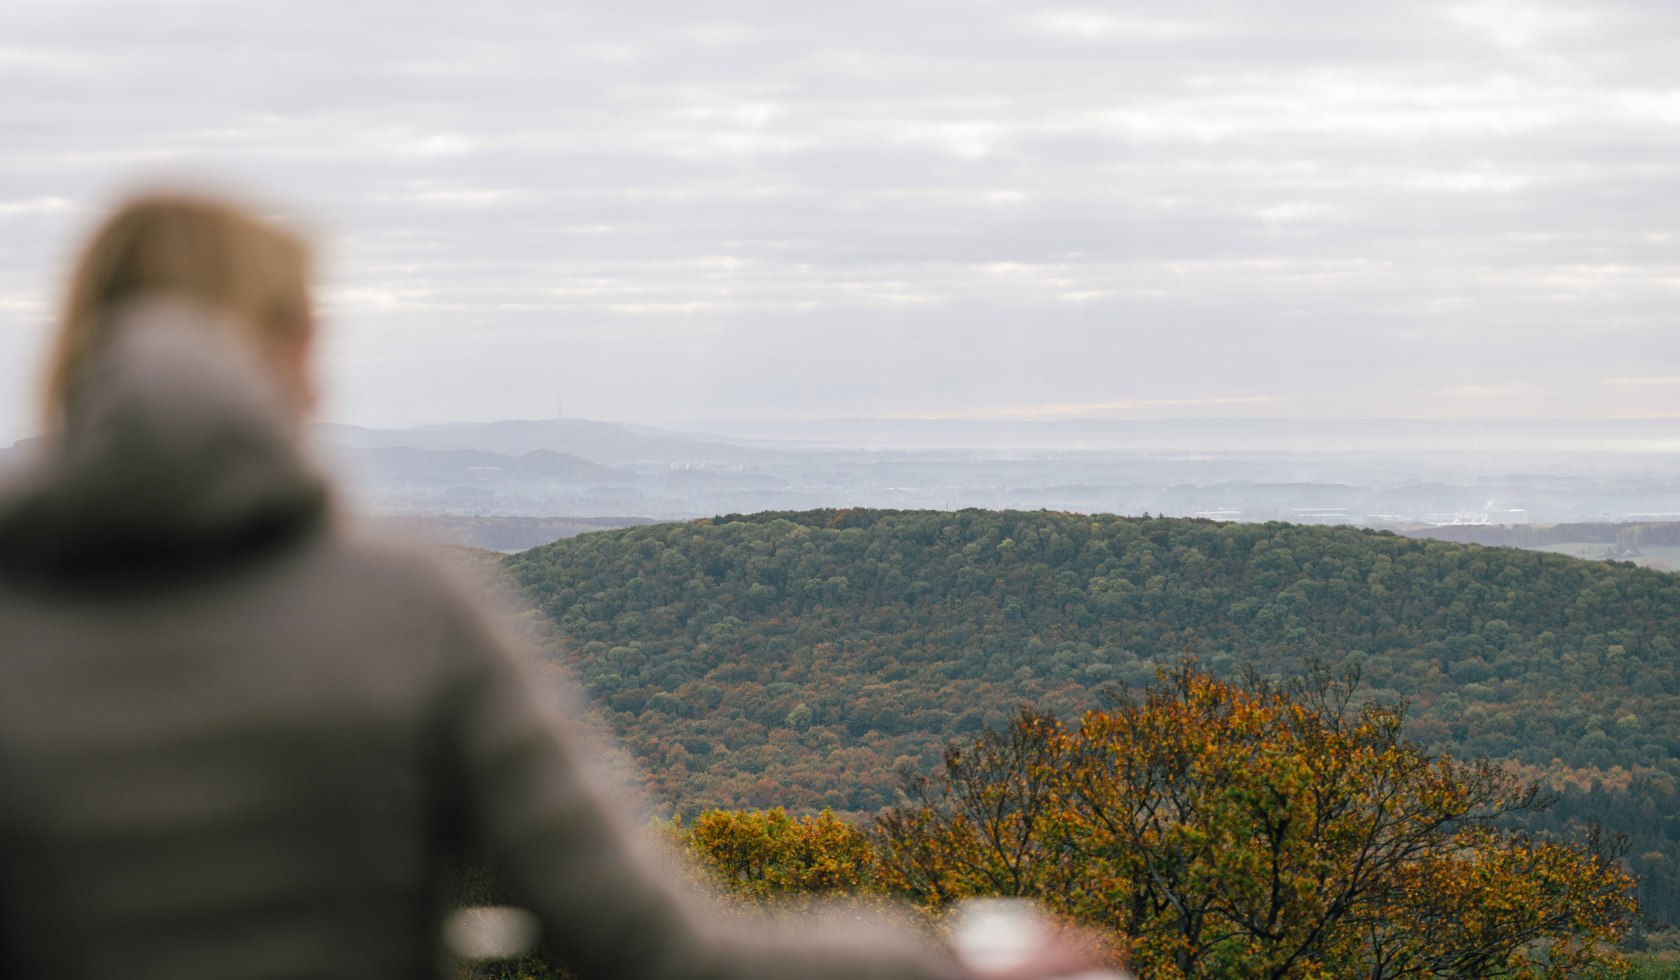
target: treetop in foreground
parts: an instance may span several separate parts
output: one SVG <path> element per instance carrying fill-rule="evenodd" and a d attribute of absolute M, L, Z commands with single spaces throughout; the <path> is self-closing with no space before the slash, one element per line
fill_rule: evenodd
<path fill-rule="evenodd" d="M 1074 726 L 1027 710 L 1006 730 L 950 747 L 938 775 L 909 782 L 910 800 L 882 814 L 881 881 L 933 908 L 973 894 L 1031 895 L 1065 914 L 1118 932 L 1142 975 L 1289 977 L 1566 977 L 1620 965 L 1612 948 L 1633 917 L 1632 878 L 1618 865 L 1615 845 L 1592 836 L 1580 841 L 1547 840 L 1501 828 L 1501 818 L 1542 805 L 1535 789 L 1495 765 L 1427 755 L 1403 739 L 1403 712 L 1373 703 L 1351 704 L 1351 685 L 1321 676 L 1295 686 L 1215 680 L 1186 662 L 1138 698 L 1087 714 Z"/>

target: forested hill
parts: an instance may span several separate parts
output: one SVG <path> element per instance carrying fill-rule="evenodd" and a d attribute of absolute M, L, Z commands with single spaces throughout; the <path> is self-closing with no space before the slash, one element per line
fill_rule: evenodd
<path fill-rule="evenodd" d="M 1293 672 L 1308 657 L 1358 664 L 1374 695 L 1412 699 L 1415 737 L 1456 751 L 1577 767 L 1662 766 L 1680 749 L 1675 641 L 1680 635 L 1680 579 L 1619 564 L 1589 563 L 1549 554 L 1411 539 L 1351 529 L 1049 513 L 825 511 L 720 518 L 579 536 L 509 558 L 511 571 L 557 625 L 580 672 L 641 752 L 680 756 L 662 789 L 685 802 L 724 802 L 743 796 L 736 766 L 763 777 L 792 805 L 823 802 L 864 809 L 887 799 L 891 761 L 900 754 L 923 758 L 939 740 L 1002 721 L 1024 699 L 1064 711 L 1089 704 L 1100 684 L 1143 682 L 1187 649 L 1216 672 L 1247 662 L 1269 671 Z M 855 780 L 811 780 L 793 744 L 829 738 L 855 749 Z M 706 744 L 743 753 L 708 765 Z"/>
<path fill-rule="evenodd" d="M 902 764 L 931 770 L 946 739 L 1002 725 L 1022 701 L 1067 713 L 1095 704 L 1102 685 L 1145 683 L 1188 650 L 1216 674 L 1250 664 L 1270 673 L 1295 674 L 1308 657 L 1359 667 L 1372 694 L 1412 702 L 1412 737 L 1430 747 L 1521 762 L 1632 797 L 1603 807 L 1645 811 L 1640 840 L 1679 839 L 1680 682 L 1674 645 L 1680 637 L 1680 576 L 1536 552 L 1414 539 L 1354 529 L 1028 512 L 826 510 L 731 517 L 586 534 L 508 558 L 508 568 L 557 625 L 562 649 L 651 774 L 650 790 L 687 812 L 703 806 L 779 805 L 869 811 L 891 800 Z"/>

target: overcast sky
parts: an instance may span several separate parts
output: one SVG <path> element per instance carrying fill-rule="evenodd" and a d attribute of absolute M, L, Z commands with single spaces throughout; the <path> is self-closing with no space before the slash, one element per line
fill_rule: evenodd
<path fill-rule="evenodd" d="M 0 445 L 28 431 L 39 355 L 76 241 L 126 187 L 160 178 L 207 178 L 248 191 L 313 229 L 324 249 L 327 417 L 376 425 L 554 415 L 651 421 L 706 417 L 1673 416 L 1680 405 L 1680 3 L 1277 0 L 1265 3 L 823 2 L 264 2 L 4 0 L 0 31 Z"/>

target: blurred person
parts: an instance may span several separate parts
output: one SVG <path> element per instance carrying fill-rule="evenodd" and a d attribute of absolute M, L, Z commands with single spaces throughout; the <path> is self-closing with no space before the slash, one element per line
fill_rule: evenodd
<path fill-rule="evenodd" d="M 302 426 L 314 403 L 309 249 L 300 237 L 233 204 L 187 193 L 131 199 L 99 227 L 76 266 L 45 379 L 48 431 L 31 466 L 0 495 L 0 976 L 77 978 L 420 977 L 439 975 L 440 869 L 467 846 L 483 848 L 540 923 L 544 947 L 583 978 L 956 978 L 981 975 L 901 929 L 848 936 L 801 922 L 797 931 L 724 925 L 639 847 L 628 810 L 592 777 L 585 746 L 471 597 L 414 552 L 355 535 L 335 514 L 327 487 L 302 452 Z M 988 976 L 1040 977 L 1083 965 L 1086 955 L 1070 943 L 1047 941 L 1021 965 Z"/>

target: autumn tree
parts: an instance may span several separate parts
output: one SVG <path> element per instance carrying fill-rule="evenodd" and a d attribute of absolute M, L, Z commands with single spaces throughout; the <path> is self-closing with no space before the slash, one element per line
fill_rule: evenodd
<path fill-rule="evenodd" d="M 686 827 L 676 831 L 687 852 L 730 894 L 762 905 L 794 896 L 828 896 L 856 894 L 870 889 L 876 857 L 868 835 L 826 810 L 813 816 L 791 817 L 782 808 L 746 811 L 712 810 L 700 814 Z"/>
<path fill-rule="evenodd" d="M 1005 731 L 987 733 L 968 745 L 952 744 L 945 749 L 943 769 L 931 776 L 903 773 L 904 791 L 914 803 L 889 809 L 878 817 L 879 826 L 893 846 L 890 873 L 896 886 L 935 906 L 972 896 L 1038 896 L 1065 888 L 1068 878 L 1053 824 L 1060 819 L 1064 753 L 1061 726 L 1052 718 L 1025 709 Z"/>
<path fill-rule="evenodd" d="M 911 784 L 911 799 L 882 816 L 883 881 L 933 906 L 996 883 L 1021 883 L 1059 911 L 1114 930 L 1126 940 L 1139 972 L 1152 976 L 1569 976 L 1616 960 L 1608 948 L 1632 918 L 1631 879 L 1617 866 L 1612 842 L 1542 840 L 1503 829 L 1502 818 L 1542 805 L 1535 789 L 1493 765 L 1424 754 L 1402 738 L 1403 710 L 1353 700 L 1354 680 L 1319 673 L 1300 685 L 1218 681 L 1185 662 L 1141 695 L 1067 725 L 1027 712 L 1008 731 L 951 751 L 937 780 Z"/>

